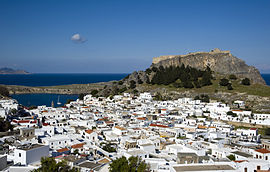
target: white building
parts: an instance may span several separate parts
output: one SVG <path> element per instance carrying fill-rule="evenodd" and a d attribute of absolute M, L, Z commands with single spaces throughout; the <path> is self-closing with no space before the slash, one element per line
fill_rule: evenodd
<path fill-rule="evenodd" d="M 14 151 L 14 164 L 16 164 L 18 163 L 22 165 L 26 165 L 30 164 L 34 162 L 40 161 L 41 157 L 45 157 L 49 156 L 49 146 L 47 145 L 34 144 L 32 145 L 27 146 L 23 146 L 20 148 L 16 148 Z"/>

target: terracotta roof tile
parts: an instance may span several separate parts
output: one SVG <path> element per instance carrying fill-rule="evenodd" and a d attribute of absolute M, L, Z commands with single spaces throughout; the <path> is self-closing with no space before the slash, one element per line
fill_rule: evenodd
<path fill-rule="evenodd" d="M 89 129 L 84 131 L 87 133 L 90 134 L 94 131 Z"/>
<path fill-rule="evenodd" d="M 118 126 L 116 126 L 114 127 L 120 130 L 127 130 L 125 128 Z"/>
<path fill-rule="evenodd" d="M 255 150 L 255 151 L 265 154 L 266 153 L 270 153 L 270 151 L 266 149 L 259 149 Z"/>
<path fill-rule="evenodd" d="M 67 148 L 61 148 L 63 149 L 58 149 L 57 152 L 65 152 L 70 150 Z"/>
<path fill-rule="evenodd" d="M 151 127 L 155 127 L 168 128 L 168 126 L 157 124 L 151 123 L 150 125 Z"/>
<path fill-rule="evenodd" d="M 80 143 L 78 144 L 73 145 L 70 147 L 74 149 L 81 148 L 82 148 L 85 143 Z"/>

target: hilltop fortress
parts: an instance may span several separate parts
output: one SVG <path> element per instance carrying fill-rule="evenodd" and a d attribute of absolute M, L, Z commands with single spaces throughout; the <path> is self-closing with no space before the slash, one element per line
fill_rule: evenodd
<path fill-rule="evenodd" d="M 208 65 L 216 74 L 227 75 L 233 74 L 235 75 L 242 78 L 246 77 L 252 80 L 253 83 L 265 84 L 264 80 L 261 76 L 259 70 L 252 66 L 248 66 L 244 61 L 232 55 L 230 51 L 223 51 L 217 48 L 208 52 L 197 52 L 191 53 L 184 55 L 170 55 L 166 56 L 154 57 L 152 63 L 152 67 L 157 67 L 161 66 L 165 67 L 174 66 L 180 66 L 183 64 L 186 66 L 188 66 L 199 69 L 205 69 Z"/>
<path fill-rule="evenodd" d="M 185 55 L 167 55 L 158 57 L 154 57 L 152 61 L 153 64 L 156 64 L 160 62 L 160 61 L 172 59 L 177 57 L 181 58 L 190 56 L 191 55 L 206 54 L 227 54 L 231 56 L 231 55 L 230 51 L 223 51 L 217 48 L 214 49 L 209 52 L 195 52 L 189 53 Z"/>

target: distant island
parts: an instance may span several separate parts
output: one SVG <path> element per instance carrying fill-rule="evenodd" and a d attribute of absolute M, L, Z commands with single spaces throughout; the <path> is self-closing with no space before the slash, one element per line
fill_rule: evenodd
<path fill-rule="evenodd" d="M 0 74 L 30 74 L 30 73 L 24 70 L 13 70 L 15 69 L 4 67 L 6 68 L 0 68 Z"/>

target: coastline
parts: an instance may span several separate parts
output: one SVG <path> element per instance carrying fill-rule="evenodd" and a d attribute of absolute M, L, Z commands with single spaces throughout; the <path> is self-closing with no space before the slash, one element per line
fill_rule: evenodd
<path fill-rule="evenodd" d="M 105 85 L 111 85 L 111 84 L 116 81 L 110 81 L 108 82 L 103 82 L 84 84 L 79 84 L 63 85 L 51 86 L 33 87 L 29 86 L 9 85 L 3 85 L 6 86 L 8 88 L 9 92 L 11 95 L 16 94 L 43 94 L 41 93 L 48 94 L 67 94 L 69 95 L 74 94 L 89 93 L 93 90 L 97 89 L 101 89 L 104 88 Z"/>

